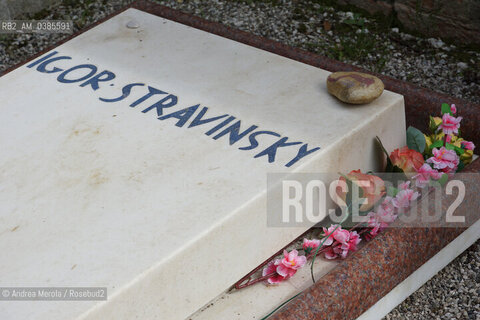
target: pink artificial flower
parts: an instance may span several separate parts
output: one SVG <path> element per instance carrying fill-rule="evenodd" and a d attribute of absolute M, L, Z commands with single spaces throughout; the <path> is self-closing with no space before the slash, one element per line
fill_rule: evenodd
<path fill-rule="evenodd" d="M 461 141 L 461 145 L 464 146 L 462 147 L 468 150 L 474 150 L 475 146 L 473 142 L 467 141 Z"/>
<path fill-rule="evenodd" d="M 371 212 L 367 215 L 369 218 L 368 225 L 371 229 L 368 235 L 369 235 L 368 240 L 374 237 L 389 225 L 397 219 L 397 215 L 395 213 L 394 208 L 391 197 L 386 197 L 381 206 L 377 210 L 376 212 Z"/>
<path fill-rule="evenodd" d="M 380 210 L 388 212 L 386 213 L 388 214 L 394 214 L 394 207 L 392 203 L 392 197 L 388 196 L 386 196 L 383 201 L 379 208 L 376 210 L 380 211 Z"/>
<path fill-rule="evenodd" d="M 325 259 L 334 259 L 339 257 L 345 259 L 350 251 L 356 251 L 358 243 L 361 241 L 360 237 L 356 231 L 350 232 L 347 231 L 348 235 L 346 239 L 343 243 L 338 243 L 328 248 L 325 252 Z"/>
<path fill-rule="evenodd" d="M 368 241 L 372 239 L 376 236 L 381 232 L 380 228 L 380 224 L 376 224 L 369 232 L 364 235 L 365 239 Z"/>
<path fill-rule="evenodd" d="M 451 112 L 454 114 L 458 113 L 457 112 L 456 106 L 457 105 L 453 104 L 451 106 Z"/>
<path fill-rule="evenodd" d="M 298 251 L 293 249 L 290 253 L 284 250 L 284 258 L 280 260 L 280 259 L 275 260 L 275 265 L 277 265 L 276 272 L 280 275 L 286 278 L 289 278 L 295 274 L 297 270 L 304 266 L 306 262 L 306 257 L 302 255 L 303 256 L 298 256 Z"/>
<path fill-rule="evenodd" d="M 376 229 L 378 230 L 381 226 L 382 223 L 381 223 L 377 217 L 377 213 L 373 211 L 367 214 L 368 218 L 369 218 L 367 223 L 370 228 Z"/>
<path fill-rule="evenodd" d="M 337 258 L 338 256 L 336 252 L 334 252 L 333 247 L 329 247 L 324 251 L 324 255 L 326 259 L 332 260 Z"/>
<path fill-rule="evenodd" d="M 425 164 L 417 170 L 417 174 L 412 177 L 412 179 L 416 179 L 415 182 L 416 186 L 420 188 L 423 188 L 429 184 L 430 178 L 436 180 L 440 179 L 442 174 L 440 173 L 429 165 Z"/>
<path fill-rule="evenodd" d="M 388 196 L 386 196 L 381 204 L 381 205 L 376 208 L 377 212 L 382 216 L 389 216 L 394 215 L 394 207 L 392 203 L 392 197 Z M 376 213 L 372 211 L 367 216 L 377 215 L 376 214 Z"/>
<path fill-rule="evenodd" d="M 343 243 L 335 247 L 334 250 L 341 258 L 346 258 L 349 252 L 352 251 L 352 252 L 358 250 L 357 246 L 360 241 L 361 241 L 360 237 L 356 231 L 353 231 L 349 233 L 349 238 L 346 243 Z"/>
<path fill-rule="evenodd" d="M 287 279 L 287 277 L 282 276 L 276 272 L 277 266 L 276 266 L 274 261 L 272 261 L 267 264 L 267 266 L 263 269 L 262 274 L 262 276 L 265 276 L 271 274 L 275 272 L 275 274 L 267 279 L 267 283 L 272 285 L 277 284 Z"/>
<path fill-rule="evenodd" d="M 307 254 L 308 254 L 313 250 L 320 246 L 320 240 L 315 239 L 309 240 L 305 238 L 304 238 L 302 246 L 306 253 Z"/>
<path fill-rule="evenodd" d="M 399 186 L 399 190 L 404 190 L 409 189 L 410 183 L 410 181 L 408 181 L 401 183 Z M 417 170 L 416 168 L 415 170 Z"/>
<path fill-rule="evenodd" d="M 324 235 L 322 235 L 326 238 L 328 234 L 328 237 L 323 243 L 324 246 L 328 246 L 332 244 L 335 240 L 339 242 L 345 242 L 347 237 L 348 237 L 348 231 L 341 228 L 341 226 L 333 225 L 332 225 L 328 228 L 329 229 L 323 228 Z"/>
<path fill-rule="evenodd" d="M 405 208 L 409 207 L 411 202 L 417 199 L 419 195 L 419 193 L 414 191 L 410 189 L 405 189 L 407 190 L 403 190 L 399 191 L 395 198 L 392 199 L 392 204 L 397 208 Z"/>
<path fill-rule="evenodd" d="M 451 135 L 446 135 L 446 142 L 449 143 L 453 140 L 452 139 Z"/>
<path fill-rule="evenodd" d="M 447 113 L 444 113 L 442 119 L 442 123 L 438 126 L 444 131 L 442 132 L 446 135 L 454 133 L 458 134 L 458 129 L 460 126 L 460 122 L 462 119 L 462 117 L 458 117 L 456 118 Z"/>
<path fill-rule="evenodd" d="M 435 169 L 437 169 L 445 173 L 451 173 L 455 172 L 459 163 L 459 158 L 454 150 L 449 150 L 442 146 L 440 149 L 434 148 L 432 151 L 434 157 L 427 159 L 427 163 L 432 163 Z"/>
<path fill-rule="evenodd" d="M 397 215 L 395 214 L 393 210 L 389 211 L 388 211 L 380 209 L 376 211 L 378 212 L 371 212 L 367 215 L 369 218 L 368 222 L 368 226 L 373 228 L 377 227 L 381 230 L 380 231 L 386 227 L 397 219 Z"/>
<path fill-rule="evenodd" d="M 338 242 L 340 243 L 344 243 L 348 242 L 349 238 L 349 232 L 348 230 L 340 229 L 341 228 L 337 229 L 334 235 L 334 239 Z"/>

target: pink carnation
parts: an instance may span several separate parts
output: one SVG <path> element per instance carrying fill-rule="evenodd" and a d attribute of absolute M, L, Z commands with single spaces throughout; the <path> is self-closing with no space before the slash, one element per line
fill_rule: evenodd
<path fill-rule="evenodd" d="M 309 240 L 305 238 L 303 241 L 302 247 L 308 255 L 312 250 L 313 250 L 320 246 L 320 240 L 315 239 Z"/>
<path fill-rule="evenodd" d="M 397 208 L 405 208 L 409 207 L 411 202 L 417 199 L 419 195 L 419 193 L 414 191 L 410 189 L 405 189 L 407 190 L 403 190 L 399 191 L 396 197 L 392 199 L 392 204 Z"/>
<path fill-rule="evenodd" d="M 439 170 L 445 173 L 450 173 L 455 172 L 459 163 L 459 158 L 454 150 L 449 150 L 444 147 L 439 148 L 441 149 L 434 148 L 432 151 L 434 157 L 427 159 L 427 163 L 433 164 L 434 168 Z"/>
<path fill-rule="evenodd" d="M 454 133 L 458 134 L 458 129 L 460 126 L 460 122 L 462 119 L 462 117 L 458 117 L 456 118 L 447 113 L 445 113 L 442 118 L 442 122 L 439 126 L 443 131 L 443 133 L 447 135 L 450 134 Z"/>
<path fill-rule="evenodd" d="M 415 182 L 416 186 L 420 188 L 423 188 L 429 184 L 430 178 L 436 180 L 440 179 L 442 174 L 440 173 L 429 165 L 428 164 L 424 164 L 417 170 L 417 174 L 412 177 L 412 179 L 416 179 Z"/>
<path fill-rule="evenodd" d="M 275 265 L 277 266 L 276 271 L 278 274 L 286 278 L 293 276 L 297 271 L 299 269 L 305 265 L 306 261 L 306 257 L 302 255 L 303 256 L 298 256 L 298 251 L 293 249 L 290 253 L 284 250 L 284 258 L 280 260 L 280 259 L 275 260 Z"/>
<path fill-rule="evenodd" d="M 454 114 L 458 113 L 457 112 L 456 106 L 457 105 L 453 104 L 451 106 L 451 112 Z"/>
<path fill-rule="evenodd" d="M 463 147 L 464 148 L 468 150 L 474 150 L 475 146 L 473 142 L 467 141 L 462 141 L 461 144 Z"/>

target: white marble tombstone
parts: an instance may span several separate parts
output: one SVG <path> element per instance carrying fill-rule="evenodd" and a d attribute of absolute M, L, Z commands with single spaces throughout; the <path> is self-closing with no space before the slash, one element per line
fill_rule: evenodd
<path fill-rule="evenodd" d="M 269 227 L 266 222 L 266 182 L 268 172 L 332 172 L 376 169 L 374 135 L 380 135 L 388 149 L 403 145 L 405 128 L 403 97 L 388 91 L 370 105 L 350 106 L 339 102 L 325 91 L 326 71 L 133 9 L 130 9 L 0 78 L 0 251 L 3 255 L 0 265 L 0 287 L 107 286 L 108 301 L 61 302 L 0 302 L 1 319 L 184 319 L 225 290 L 241 277 L 309 227 Z M 137 29 L 126 28 L 131 20 L 139 24 Z"/>

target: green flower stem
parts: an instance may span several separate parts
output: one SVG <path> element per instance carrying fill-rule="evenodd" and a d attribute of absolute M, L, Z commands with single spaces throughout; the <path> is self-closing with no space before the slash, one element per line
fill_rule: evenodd
<path fill-rule="evenodd" d="M 259 320 L 266 320 L 268 318 L 285 305 L 292 300 L 301 294 L 303 292 L 301 292 L 290 298 L 281 304 L 267 315 L 264 317 Z"/>

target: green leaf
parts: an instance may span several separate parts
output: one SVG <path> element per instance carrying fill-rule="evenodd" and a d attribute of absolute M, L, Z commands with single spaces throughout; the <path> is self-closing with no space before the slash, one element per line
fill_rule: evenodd
<path fill-rule="evenodd" d="M 397 188 L 393 187 L 388 187 L 387 190 L 387 195 L 391 197 L 395 197 L 398 193 L 399 190 Z"/>
<path fill-rule="evenodd" d="M 410 126 L 407 130 L 406 132 L 407 136 L 407 145 L 409 149 L 415 150 L 423 154 L 426 144 L 425 138 L 422 132 L 414 127 Z"/>
<path fill-rule="evenodd" d="M 388 172 L 392 172 L 390 171 L 393 167 L 393 164 L 390 158 L 388 153 L 384 147 L 379 137 L 377 136 L 376 135 L 376 139 L 381 149 L 385 154 L 387 159 L 387 163 L 385 171 Z"/>
<path fill-rule="evenodd" d="M 388 153 L 384 147 L 379 137 L 377 135 L 376 137 L 377 141 L 379 144 L 383 152 L 386 154 L 387 158 L 389 158 L 389 154 Z"/>
<path fill-rule="evenodd" d="M 431 133 L 435 133 L 436 129 L 437 131 L 438 126 L 435 124 L 434 117 L 430 116 L 429 127 L 429 131 L 430 129 Z"/>
<path fill-rule="evenodd" d="M 399 167 L 395 165 L 394 165 L 391 172 L 398 173 L 404 173 L 404 171 Z"/>
<path fill-rule="evenodd" d="M 402 169 L 395 165 L 393 165 L 393 163 L 390 158 L 388 153 L 384 147 L 379 137 L 377 135 L 376 137 L 377 141 L 382 150 L 385 154 L 387 159 L 387 164 L 385 170 L 385 172 L 402 173 L 404 174 L 404 172 Z"/>
<path fill-rule="evenodd" d="M 441 186 L 444 186 L 448 180 L 448 175 L 444 173 L 439 180 L 437 180 L 438 184 L 439 182 Z"/>
<path fill-rule="evenodd" d="M 450 150 L 454 150 L 458 155 L 462 155 L 465 151 L 461 148 L 449 143 L 446 144 L 446 149 Z"/>
<path fill-rule="evenodd" d="M 439 148 L 443 146 L 443 142 L 442 140 L 438 140 L 434 142 L 430 147 L 431 149 L 435 148 Z"/>
<path fill-rule="evenodd" d="M 458 165 L 457 171 L 455 172 L 459 172 L 463 170 L 465 166 L 465 165 L 461 160 Z"/>
<path fill-rule="evenodd" d="M 441 107 L 441 111 L 442 115 L 447 113 L 451 115 L 453 115 L 451 109 L 450 105 L 446 103 L 442 103 Z"/>
<path fill-rule="evenodd" d="M 465 150 L 464 149 L 460 147 L 454 146 L 456 152 L 459 156 L 465 153 Z"/>

